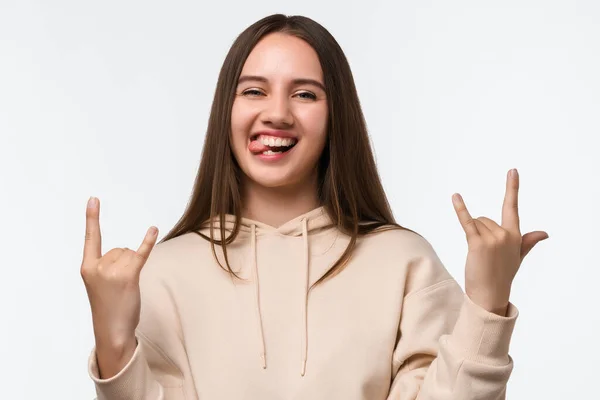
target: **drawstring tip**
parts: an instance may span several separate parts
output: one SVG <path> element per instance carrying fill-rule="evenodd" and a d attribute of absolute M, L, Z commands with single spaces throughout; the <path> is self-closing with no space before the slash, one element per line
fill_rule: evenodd
<path fill-rule="evenodd" d="M 264 354 L 261 354 L 260 359 L 261 357 L 262 364 L 262 368 L 265 369 L 266 369 L 266 358 Z"/>
<path fill-rule="evenodd" d="M 306 371 L 306 360 L 303 360 L 301 370 L 301 376 L 304 376 Z"/>

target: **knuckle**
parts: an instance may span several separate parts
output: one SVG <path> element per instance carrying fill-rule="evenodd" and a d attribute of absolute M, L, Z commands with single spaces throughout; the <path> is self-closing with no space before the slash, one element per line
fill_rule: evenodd
<path fill-rule="evenodd" d="M 104 270 L 102 275 L 103 281 L 112 284 L 110 285 L 116 284 L 120 281 L 119 272 L 114 269 L 108 269 Z"/>
<path fill-rule="evenodd" d="M 124 251 L 123 248 L 114 248 L 107 252 L 103 258 L 107 258 L 105 259 L 110 260 L 116 261 L 122 255 Z"/>
<path fill-rule="evenodd" d="M 105 273 L 109 270 L 113 268 L 111 268 L 116 262 L 118 258 L 119 257 L 114 254 L 116 253 L 111 253 L 109 252 L 98 261 L 98 266 L 97 268 L 99 272 Z"/>
<path fill-rule="evenodd" d="M 111 264 L 106 261 L 107 260 L 101 259 L 98 263 L 97 269 L 97 273 L 102 276 L 104 276 L 109 268 L 107 267 Z"/>
<path fill-rule="evenodd" d="M 509 233 L 505 230 L 503 229 L 499 231 L 498 230 L 497 237 L 500 244 L 505 244 L 509 242 L 510 237 Z"/>
<path fill-rule="evenodd" d="M 128 266 L 123 267 L 112 264 L 108 265 L 103 265 L 99 264 L 97 269 L 94 271 L 83 272 L 84 276 L 84 281 L 87 283 L 94 281 L 95 282 L 102 282 L 114 288 L 118 288 L 125 289 L 136 285 L 138 281 L 136 279 L 136 272 L 134 268 L 128 268 Z"/>
<path fill-rule="evenodd" d="M 113 248 L 107 252 L 106 252 L 102 258 L 104 260 L 110 259 L 115 256 L 118 250 Z"/>
<path fill-rule="evenodd" d="M 122 281 L 122 275 L 119 270 L 118 268 L 106 268 L 104 269 L 103 269 L 101 274 L 104 281 L 115 283 Z"/>

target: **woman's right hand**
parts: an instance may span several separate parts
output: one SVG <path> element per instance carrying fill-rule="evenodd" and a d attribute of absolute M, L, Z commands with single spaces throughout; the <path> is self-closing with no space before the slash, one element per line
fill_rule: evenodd
<path fill-rule="evenodd" d="M 114 248 L 102 256 L 101 249 L 101 236 L 99 220 L 99 201 L 95 198 L 90 198 L 86 212 L 86 232 L 81 273 L 90 302 L 96 346 L 96 352 L 101 378 L 105 379 L 115 375 L 126 365 L 131 358 L 137 345 L 134 331 L 139 323 L 141 306 L 139 280 L 140 273 L 156 242 L 158 230 L 154 226 L 149 229 L 139 249 L 135 251 L 125 248 Z"/>

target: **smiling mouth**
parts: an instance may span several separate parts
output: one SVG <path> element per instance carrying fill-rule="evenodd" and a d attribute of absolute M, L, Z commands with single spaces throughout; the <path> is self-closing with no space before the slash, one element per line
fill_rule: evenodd
<path fill-rule="evenodd" d="M 294 138 L 283 138 L 261 134 L 250 138 L 250 143 L 248 147 L 251 152 L 255 154 L 274 155 L 284 153 L 292 149 L 297 144 L 298 140 Z"/>

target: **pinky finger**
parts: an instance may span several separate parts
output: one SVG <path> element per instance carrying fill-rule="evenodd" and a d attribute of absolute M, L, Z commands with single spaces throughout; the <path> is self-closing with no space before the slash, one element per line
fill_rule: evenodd
<path fill-rule="evenodd" d="M 137 266 L 141 269 L 145 263 L 149 256 L 155 244 L 157 239 L 158 229 L 155 227 L 150 227 L 147 232 L 142 243 L 136 252 L 138 260 L 139 265 Z"/>

